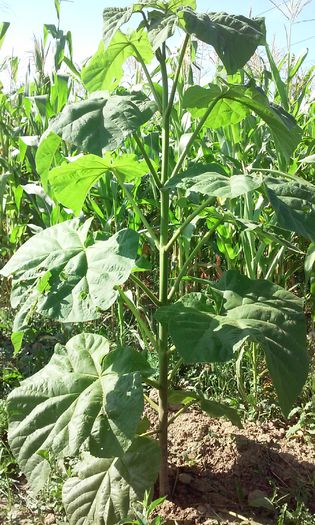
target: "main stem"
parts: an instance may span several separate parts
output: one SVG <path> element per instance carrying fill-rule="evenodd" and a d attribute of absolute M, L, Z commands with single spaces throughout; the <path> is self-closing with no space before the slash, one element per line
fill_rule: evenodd
<path fill-rule="evenodd" d="M 159 481 L 160 496 L 169 494 L 168 465 L 168 330 L 167 326 L 160 324 L 158 338 L 159 360 L 159 438 L 161 453 L 161 463 Z M 159 300 L 162 305 L 166 305 L 168 301 L 168 252 L 164 249 L 168 242 L 169 191 L 160 191 L 160 232 L 159 255 Z M 161 66 L 163 89 L 163 111 L 162 134 L 162 154 L 161 181 L 162 187 L 168 181 L 169 161 L 169 115 L 167 115 L 168 95 L 168 82 L 165 58 L 165 53 L 160 62 Z"/>

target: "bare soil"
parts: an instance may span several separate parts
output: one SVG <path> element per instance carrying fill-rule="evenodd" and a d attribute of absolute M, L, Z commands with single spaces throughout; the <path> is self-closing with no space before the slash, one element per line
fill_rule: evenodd
<path fill-rule="evenodd" d="M 294 508 L 296 499 L 304 501 L 311 512 L 315 513 L 315 449 L 313 444 L 306 443 L 301 439 L 286 439 L 285 430 L 270 422 L 263 424 L 249 422 L 240 430 L 224 420 L 211 419 L 206 415 L 196 410 L 191 410 L 179 416 L 169 430 L 170 452 L 171 496 L 159 510 L 159 514 L 180 525 L 227 523 L 247 523 L 276 524 L 276 503 L 283 497 L 282 503 L 287 503 Z"/>

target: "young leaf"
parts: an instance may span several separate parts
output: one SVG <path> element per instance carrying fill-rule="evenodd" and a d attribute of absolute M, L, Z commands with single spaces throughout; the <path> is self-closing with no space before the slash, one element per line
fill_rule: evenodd
<path fill-rule="evenodd" d="M 185 171 L 169 179 L 164 189 L 170 189 L 179 188 L 190 192 L 194 192 L 209 196 L 215 196 L 223 198 L 235 198 L 248 192 L 256 189 L 261 186 L 263 178 L 247 174 L 242 174 L 231 176 L 216 172 L 216 165 L 212 164 L 207 165 L 197 164 Z"/>
<path fill-rule="evenodd" d="M 143 396 L 140 373 L 126 373 L 128 374 L 102 373 L 101 361 L 109 351 L 109 342 L 100 335 L 83 333 L 70 339 L 65 347 L 56 344 L 55 352 L 48 364 L 36 374 L 28 378 L 8 396 L 9 440 L 10 446 L 21 468 L 35 491 L 40 490 L 47 478 L 49 466 L 43 456 L 36 453 L 40 450 L 46 450 L 58 456 L 77 454 L 82 444 L 89 439 L 97 440 L 100 423 L 103 432 L 102 457 L 121 456 L 130 446 L 135 435 L 143 409 Z"/>
<path fill-rule="evenodd" d="M 308 369 L 308 359 L 306 347 L 306 327 L 301 300 L 293 294 L 266 280 L 252 280 L 234 270 L 229 270 L 213 288 L 221 293 L 225 300 L 224 309 L 221 315 L 212 314 L 208 304 L 210 297 L 203 294 L 189 294 L 173 305 L 160 308 L 156 314 L 157 319 L 169 326 L 170 334 L 178 351 L 187 363 L 228 361 L 247 338 L 260 343 L 265 353 L 267 363 L 279 400 L 283 413 L 287 414 L 305 382 Z"/>
<path fill-rule="evenodd" d="M 269 176 L 265 180 L 265 187 L 267 195 L 276 214 L 278 222 L 282 227 L 295 232 L 307 238 L 314 243 L 315 239 L 315 186 L 306 180 L 296 177 L 288 176 L 288 178 Z"/>
<path fill-rule="evenodd" d="M 117 297 L 116 286 L 125 282 L 134 266 L 137 255 L 138 241 L 138 234 L 132 230 L 122 230 L 105 241 L 101 240 L 92 241 L 88 236 L 91 219 L 82 225 L 77 219 L 58 224 L 40 232 L 21 246 L 10 260 L 1 270 L 0 274 L 13 277 L 13 286 L 11 298 L 12 308 L 23 307 L 30 296 L 36 304 L 36 310 L 45 316 L 63 322 L 80 322 L 96 319 L 101 316 L 101 310 L 106 310 L 113 304 Z M 37 287 L 40 279 L 48 270 L 51 274 L 49 281 L 49 290 L 44 293 L 40 292 Z"/>
<path fill-rule="evenodd" d="M 120 81 L 123 75 L 123 65 L 128 58 L 132 56 L 136 58 L 140 55 L 145 64 L 152 62 L 153 54 L 148 38 L 147 32 L 141 29 L 130 34 L 132 35 L 126 35 L 118 31 L 106 49 L 103 42 L 100 43 L 98 50 L 88 63 L 82 70 L 82 80 L 86 88 L 89 92 L 100 91 L 113 91 Z"/>
<path fill-rule="evenodd" d="M 243 16 L 231 15 L 224 13 L 218 13 L 198 14 L 189 9 L 185 9 L 179 15 L 182 20 L 183 29 L 189 34 L 206 43 L 212 45 L 225 66 L 228 74 L 234 74 L 239 69 L 244 66 L 255 52 L 257 47 L 265 44 L 266 35 L 266 31 L 264 18 L 260 17 L 250 19 Z"/>
<path fill-rule="evenodd" d="M 86 454 L 78 469 L 78 477 L 70 478 L 65 482 L 63 489 L 63 501 L 70 525 L 86 525 L 100 523 L 107 525 L 115 525 L 125 519 L 133 505 L 138 501 L 142 501 L 145 491 L 150 489 L 156 480 L 160 459 L 160 451 L 156 441 L 143 437 L 138 437 L 122 458 L 100 459 Z"/>
<path fill-rule="evenodd" d="M 135 155 L 129 154 L 122 155 L 119 157 L 113 157 L 108 151 L 103 159 L 95 155 L 86 155 L 74 161 L 55 168 L 49 174 L 49 183 L 56 199 L 64 205 L 72 209 L 77 215 L 81 211 L 87 194 L 102 175 L 109 171 L 120 176 L 124 180 L 128 182 L 141 177 L 147 172 L 146 163 L 138 161 Z"/>
<path fill-rule="evenodd" d="M 142 125 L 148 121 L 156 111 L 156 104 L 141 93 L 135 93 L 126 95 L 114 95 L 110 97 L 105 97 L 91 98 L 84 101 L 71 104 L 65 107 L 63 111 L 57 117 L 51 121 L 50 129 L 59 135 L 67 142 L 75 145 L 84 151 L 100 155 L 103 148 L 106 150 L 115 150 L 124 140 L 128 135 L 135 131 Z"/>

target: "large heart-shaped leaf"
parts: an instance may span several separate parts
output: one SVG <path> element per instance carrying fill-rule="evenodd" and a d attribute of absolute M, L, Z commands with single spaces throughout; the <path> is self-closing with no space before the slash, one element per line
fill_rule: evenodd
<path fill-rule="evenodd" d="M 276 146 L 286 158 L 289 158 L 301 139 L 302 132 L 300 128 L 293 117 L 280 108 L 269 103 L 267 98 L 263 91 L 252 83 L 248 85 L 242 85 L 224 86 L 220 88 L 220 94 L 217 85 L 211 85 L 207 88 L 203 88 L 199 86 L 193 86 L 186 91 L 183 101 L 183 106 L 189 109 L 192 115 L 197 118 L 202 117 L 206 109 L 215 103 L 206 121 L 206 125 L 214 129 L 237 123 L 244 119 L 248 113 L 252 111 L 258 115 L 271 129 Z"/>
<path fill-rule="evenodd" d="M 228 73 L 232 74 L 236 73 L 238 69 L 244 66 L 255 52 L 257 47 L 265 44 L 266 32 L 264 18 L 260 17 L 250 19 L 243 16 L 231 15 L 224 13 L 216 13 L 198 14 L 186 8 L 181 15 L 183 27 L 187 33 L 193 35 L 200 40 L 213 46 L 223 63 Z"/>
<path fill-rule="evenodd" d="M 315 241 L 315 186 L 309 182 L 298 177 L 289 176 L 286 178 L 280 177 L 268 176 L 265 180 L 265 184 L 266 192 L 272 206 L 275 211 L 279 224 L 283 227 L 304 236 L 311 241 Z"/>
<path fill-rule="evenodd" d="M 83 333 L 72 338 L 65 346 L 56 345 L 55 352 L 48 364 L 36 374 L 23 381 L 20 387 L 15 389 L 8 397 L 9 433 L 10 446 L 22 470 L 28 478 L 34 490 L 39 490 L 48 477 L 49 465 L 44 456 L 37 452 L 46 451 L 58 456 L 63 455 L 75 455 L 86 440 L 92 440 L 92 447 L 103 457 L 121 456 L 130 446 L 134 438 L 143 409 L 143 396 L 140 372 L 116 374 L 113 370 L 102 370 L 102 360 L 109 351 L 109 343 L 103 336 Z M 100 441 L 100 429 L 102 440 L 101 446 L 97 448 L 95 444 Z"/>
<path fill-rule="evenodd" d="M 122 458 L 100 459 L 85 454 L 83 462 L 78 467 L 78 477 L 70 478 L 65 482 L 63 489 L 63 501 L 70 525 L 90 525 L 94 524 L 115 525 L 122 522 L 127 516 L 135 502 L 142 501 L 145 491 L 151 488 L 157 477 L 160 459 L 160 451 L 156 441 L 143 437 L 138 437 Z"/>
<path fill-rule="evenodd" d="M 189 294 L 173 305 L 160 308 L 156 315 L 161 322 L 169 325 L 170 334 L 178 351 L 187 363 L 225 361 L 232 359 L 233 353 L 247 339 L 257 341 L 264 350 L 268 367 L 277 392 L 282 410 L 286 414 L 299 393 L 306 379 L 308 367 L 308 360 L 306 348 L 306 327 L 301 300 L 293 294 L 266 280 L 252 280 L 234 270 L 225 273 L 221 280 L 212 288 L 220 293 L 225 301 L 221 315 L 215 314 L 211 305 L 211 297 L 203 294 Z"/>
<path fill-rule="evenodd" d="M 106 49 L 103 42 L 100 43 L 98 50 L 88 63 L 82 70 L 82 80 L 87 90 L 91 92 L 104 90 L 111 91 L 118 85 L 123 75 L 123 65 L 130 56 L 137 58 L 140 56 L 144 63 L 150 63 L 154 56 L 152 51 L 147 32 L 141 29 L 125 36 L 120 30 L 115 35 Z"/>
<path fill-rule="evenodd" d="M 132 230 L 122 230 L 107 240 L 99 240 L 93 241 L 88 235 L 91 219 L 82 224 L 77 220 L 71 220 L 51 227 L 37 234 L 20 247 L 0 273 L 5 276 L 13 276 L 13 284 L 11 302 L 14 308 L 34 305 L 39 313 L 62 322 L 80 322 L 96 319 L 101 316 L 101 311 L 109 308 L 117 298 L 116 286 L 125 282 L 135 264 L 138 244 L 138 234 Z M 30 299 L 31 304 L 27 304 Z"/>
<path fill-rule="evenodd" d="M 54 193 L 55 198 L 65 206 L 69 207 L 77 214 L 81 212 L 86 196 L 89 191 L 102 176 L 109 171 L 118 176 L 125 182 L 129 182 L 141 177 L 146 174 L 148 170 L 144 161 L 138 161 L 136 156 L 132 154 L 123 154 L 116 157 L 106 151 L 104 158 L 94 155 L 85 155 L 76 160 L 57 167 L 50 172 L 48 178 L 50 186 Z"/>
<path fill-rule="evenodd" d="M 223 198 L 234 198 L 254 190 L 261 186 L 262 182 L 261 176 L 255 176 L 248 174 L 242 174 L 231 176 L 232 177 L 217 172 L 215 166 L 211 164 L 208 165 L 198 164 L 185 171 L 169 179 L 164 188 L 171 189 L 180 188 L 190 192 L 194 192 L 209 196 L 215 196 Z"/>
<path fill-rule="evenodd" d="M 107 371 L 108 373 L 111 372 L 118 374 L 122 374 L 131 373 L 137 371 L 141 372 L 142 376 L 149 376 L 153 374 L 154 370 L 150 366 L 144 354 L 133 349 L 129 348 L 122 348 L 122 347 L 112 351 L 106 355 L 103 361 L 103 369 Z"/>
<path fill-rule="evenodd" d="M 101 154 L 102 149 L 109 150 L 114 150 L 124 141 L 127 136 L 135 131 L 150 119 L 156 110 L 156 104 L 141 93 L 135 93 L 126 95 L 99 96 L 82 101 L 67 105 L 61 113 L 54 119 L 50 122 L 50 129 L 61 136 L 65 141 L 75 145 L 82 150 L 92 153 Z"/>

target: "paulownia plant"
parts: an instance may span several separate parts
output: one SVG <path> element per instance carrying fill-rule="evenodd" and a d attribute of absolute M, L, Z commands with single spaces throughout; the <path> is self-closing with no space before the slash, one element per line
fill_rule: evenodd
<path fill-rule="evenodd" d="M 65 482 L 63 493 L 64 505 L 71 525 L 114 524 L 125 518 L 133 505 L 155 481 L 159 473 L 160 494 L 168 494 L 168 407 L 170 401 L 186 405 L 195 404 L 210 415 L 228 417 L 235 425 L 240 423 L 238 413 L 230 407 L 206 398 L 192 390 L 174 392 L 169 382 L 169 358 L 186 363 L 209 363 L 230 361 L 247 340 L 261 345 L 283 414 L 288 414 L 306 379 L 308 367 L 305 320 L 302 301 L 294 294 L 266 280 L 251 279 L 235 270 L 227 271 L 217 282 L 205 281 L 200 292 L 181 294 L 183 280 L 195 258 L 222 224 L 234 224 L 235 228 L 261 233 L 261 224 L 242 220 L 225 208 L 224 202 L 260 193 L 280 226 L 272 238 L 290 248 L 284 230 L 290 230 L 314 242 L 315 189 L 309 182 L 273 169 L 244 169 L 243 173 L 229 173 L 224 167 L 189 154 L 202 132 L 239 122 L 251 113 L 267 125 L 283 167 L 302 137 L 295 120 L 281 108 L 270 103 L 262 90 L 252 81 L 245 85 L 231 83 L 232 77 L 266 41 L 264 19 L 216 13 L 200 14 L 195 12 L 195 0 L 140 1 L 128 8 L 109 8 L 104 10 L 104 38 L 98 50 L 82 70 L 82 81 L 88 93 L 86 100 L 69 104 L 51 123 L 39 146 L 36 161 L 44 186 L 53 198 L 80 217 L 47 228 L 28 240 L 2 269 L 1 274 L 12 278 L 12 306 L 18 309 L 14 326 L 15 333 L 22 333 L 32 312 L 64 323 L 94 321 L 119 298 L 131 311 L 152 352 L 157 352 L 159 364 L 158 371 L 151 369 L 142 351 L 114 346 L 103 336 L 83 333 L 70 339 L 65 346 L 57 345 L 53 356 L 47 365 L 10 394 L 8 401 L 10 446 L 34 491 L 41 490 L 49 474 L 49 454 L 59 458 L 81 454 L 76 475 Z M 83 219 L 86 196 L 99 180 L 110 174 L 142 223 L 141 230 L 126 228 L 111 235 L 93 230 L 90 218 Z M 203 86 L 188 84 L 184 76 L 193 59 L 193 51 L 198 40 L 214 47 L 226 70 L 225 78 Z M 159 393 L 159 412 L 158 441 L 153 438 L 143 419 L 143 384 L 156 386 Z M 142 278 L 140 258 L 144 244 L 159 256 L 159 293 Z M 182 244 L 187 228 L 198 219 L 201 234 L 174 274 L 169 261 L 174 249 Z M 135 285 L 140 288 L 155 311 L 156 330 L 152 331 L 144 317 L 139 314 L 128 292 Z M 122 88 L 124 62 L 132 56 L 144 77 L 142 91 Z M 132 185 L 141 184 L 154 188 L 157 220 L 147 218 Z M 49 169 L 62 140 L 81 154 L 78 158 Z M 171 54 L 165 42 L 170 38 L 179 38 L 183 34 L 176 70 L 172 75 L 169 67 Z M 160 134 L 158 160 L 151 157 L 146 140 L 152 129 Z M 138 29 L 124 33 L 121 28 L 136 12 L 141 19 Z M 178 138 L 183 134 L 182 121 L 190 115 L 192 128 L 178 148 Z M 188 208 L 182 217 L 181 198 L 188 202 Z"/>

